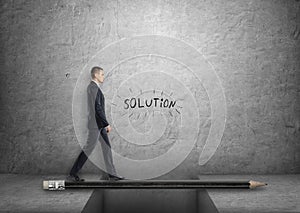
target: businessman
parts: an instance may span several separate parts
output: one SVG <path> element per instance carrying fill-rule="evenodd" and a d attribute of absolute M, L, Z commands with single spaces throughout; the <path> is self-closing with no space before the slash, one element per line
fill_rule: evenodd
<path fill-rule="evenodd" d="M 85 181 L 78 176 L 79 169 L 80 170 L 86 161 L 88 157 L 92 152 L 97 142 L 101 144 L 103 155 L 104 160 L 109 179 L 110 180 L 120 180 L 124 179 L 124 177 L 117 175 L 114 165 L 112 155 L 110 142 L 107 134 L 111 131 L 111 127 L 108 122 L 106 118 L 105 111 L 105 99 L 103 94 L 100 88 L 100 84 L 104 82 L 104 70 L 100 67 L 93 67 L 91 70 L 91 81 L 87 88 L 88 114 L 88 134 L 87 141 L 81 152 L 75 162 L 66 180 L 79 181 Z"/>

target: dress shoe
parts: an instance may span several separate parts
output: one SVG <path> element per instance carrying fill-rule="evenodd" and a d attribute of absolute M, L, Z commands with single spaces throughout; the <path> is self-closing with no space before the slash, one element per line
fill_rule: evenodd
<path fill-rule="evenodd" d="M 125 178 L 121 176 L 109 175 L 109 180 L 117 181 L 120 180 L 124 180 Z"/>
<path fill-rule="evenodd" d="M 81 182 L 85 181 L 85 179 L 81 179 L 78 175 L 69 175 L 69 177 L 68 175 L 66 179 L 69 181 L 77 182 Z"/>

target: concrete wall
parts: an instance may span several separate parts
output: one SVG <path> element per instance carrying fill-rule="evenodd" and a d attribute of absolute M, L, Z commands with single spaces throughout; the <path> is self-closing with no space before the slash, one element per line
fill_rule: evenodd
<path fill-rule="evenodd" d="M 166 178 L 192 178 L 200 174 L 300 173 L 300 100 L 299 96 L 300 82 L 300 51 L 299 47 L 300 29 L 300 2 L 291 0 L 245 1 L 210 1 L 204 0 L 146 1 L 31 1 L 1 1 L 0 14 L 1 39 L 0 116 L 1 141 L 0 146 L 0 173 L 67 173 L 81 149 L 74 130 L 72 115 L 73 94 L 81 72 L 88 73 L 91 65 L 90 60 L 104 47 L 125 38 L 133 38 L 140 35 L 159 35 L 163 38 L 177 39 L 184 46 L 186 44 L 202 53 L 218 76 L 223 89 L 226 101 L 226 124 L 222 139 L 215 153 L 205 165 L 198 165 L 199 156 L 207 139 L 212 122 L 210 102 L 204 83 L 197 83 L 186 67 L 169 59 L 158 57 L 145 57 L 135 58 L 124 63 L 118 62 L 114 68 L 108 70 L 100 60 L 98 65 L 103 66 L 107 74 L 103 89 L 106 99 L 108 118 L 112 124 L 113 116 L 124 111 L 123 105 L 118 105 L 112 110 L 113 97 L 117 92 L 116 87 L 122 84 L 122 80 L 135 74 L 133 79 L 124 82 L 133 86 L 134 93 L 147 84 L 147 78 L 141 72 L 146 71 L 154 74 L 147 76 L 150 81 L 149 88 L 162 87 L 166 86 L 168 92 L 175 92 L 183 105 L 188 108 L 193 99 L 197 106 L 184 111 L 193 113 L 198 110 L 202 117 L 196 127 L 192 122 L 185 127 L 192 133 L 198 133 L 196 143 L 187 158 L 175 169 L 167 174 Z M 177 129 L 161 123 L 167 132 L 159 132 L 157 143 L 166 143 L 144 150 L 121 137 L 119 132 L 126 131 L 126 125 L 121 122 L 113 127 L 114 131 L 109 134 L 115 151 L 129 157 L 139 159 L 146 157 L 154 157 L 163 153 L 179 138 Z M 167 87 L 171 85 L 176 86 L 176 80 L 168 81 L 173 75 L 190 93 L 181 93 L 182 89 Z M 92 163 L 88 162 L 83 169 L 83 173 L 99 171 Z M 126 48 L 110 53 L 112 57 L 127 54 Z M 132 117 L 132 127 L 141 132 L 137 117 Z M 145 45 L 149 45 L 150 40 L 145 39 Z M 170 49 L 168 53 L 172 54 L 177 51 Z M 164 71 L 167 75 L 163 75 L 160 71 Z M 165 44 L 158 40 L 159 45 Z"/>

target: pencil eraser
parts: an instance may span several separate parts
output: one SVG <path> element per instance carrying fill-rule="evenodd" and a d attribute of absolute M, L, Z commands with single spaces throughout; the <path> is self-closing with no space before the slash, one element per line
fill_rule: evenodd
<path fill-rule="evenodd" d="M 43 189 L 49 189 L 49 181 L 43 181 Z"/>

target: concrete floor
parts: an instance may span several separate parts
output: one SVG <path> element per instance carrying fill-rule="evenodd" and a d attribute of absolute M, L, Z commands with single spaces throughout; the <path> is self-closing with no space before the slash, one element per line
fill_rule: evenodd
<path fill-rule="evenodd" d="M 255 180 L 257 181 L 266 182 L 268 186 L 259 188 L 252 190 L 226 189 L 212 189 L 208 190 L 210 196 L 221 213 L 253 213 L 273 213 L 277 212 L 284 213 L 288 212 L 299 213 L 300 211 L 300 175 L 223 175 L 213 176 L 212 174 L 211 179 L 232 179 Z M 200 176 L 204 179 L 208 176 Z"/>
<path fill-rule="evenodd" d="M 254 190 L 246 189 L 212 189 L 208 190 L 210 196 L 221 213 L 250 212 L 264 213 L 269 212 L 278 212 L 282 213 L 289 212 L 300 212 L 300 175 L 213 175 L 208 176 L 200 176 L 199 179 L 232 179 L 255 180 L 269 183 L 267 187 L 258 188 Z M 68 189 L 64 191 L 46 191 L 42 189 L 42 181 L 49 179 L 64 179 L 65 175 L 56 175 L 48 176 L 42 175 L 38 176 L 28 175 L 6 174 L 0 174 L 0 212 L 81 212 L 93 191 L 92 189 Z M 97 180 L 100 178 L 95 175 L 86 175 L 81 177 L 91 180 Z"/>

